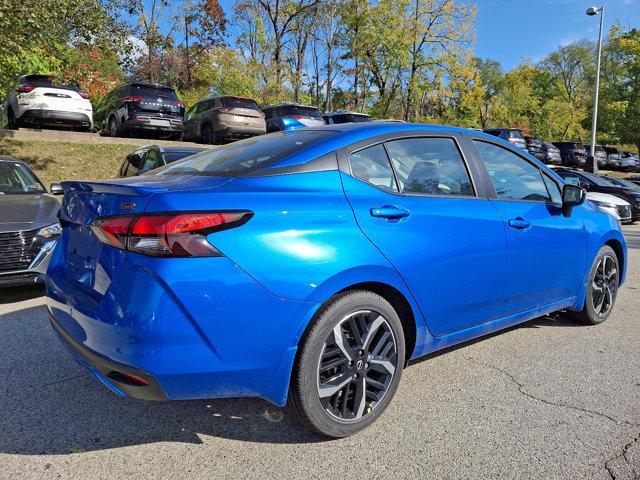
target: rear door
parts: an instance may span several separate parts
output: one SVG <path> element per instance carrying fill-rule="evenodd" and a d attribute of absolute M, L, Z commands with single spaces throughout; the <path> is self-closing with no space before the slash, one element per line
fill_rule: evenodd
<path fill-rule="evenodd" d="M 492 201 L 504 219 L 507 242 L 507 262 L 505 300 L 500 312 L 500 317 L 506 317 L 556 303 L 571 304 L 579 289 L 586 260 L 586 234 L 582 218 L 577 208 L 570 217 L 562 214 L 560 186 L 558 182 L 531 160 L 513 150 L 484 139 L 474 139 L 473 143 L 481 163 L 485 166 L 488 179 L 494 189 Z"/>
<path fill-rule="evenodd" d="M 459 147 L 458 138 L 454 135 L 434 136 L 426 132 L 424 136 L 388 137 L 378 143 L 367 141 L 339 153 L 345 192 L 361 229 L 388 259 L 406 283 L 420 306 L 433 336 L 440 336 L 492 321 L 498 313 L 504 286 L 506 244 L 502 220 L 492 203 L 485 198 L 474 166 L 466 163 Z"/>

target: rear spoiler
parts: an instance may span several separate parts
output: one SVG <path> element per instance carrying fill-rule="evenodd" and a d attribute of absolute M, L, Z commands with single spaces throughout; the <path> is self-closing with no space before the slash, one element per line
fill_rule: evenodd
<path fill-rule="evenodd" d="M 129 185 L 117 183 L 113 181 L 62 181 L 61 186 L 65 193 L 69 191 L 103 194 L 113 194 L 133 196 L 147 196 L 151 194 L 165 191 L 165 189 L 160 187 L 154 187 L 138 185 Z"/>

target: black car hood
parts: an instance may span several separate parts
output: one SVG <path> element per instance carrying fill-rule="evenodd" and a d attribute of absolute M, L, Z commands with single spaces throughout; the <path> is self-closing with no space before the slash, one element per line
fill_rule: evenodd
<path fill-rule="evenodd" d="M 51 195 L 42 193 L 43 194 L 19 194 L 15 195 L 7 194 L 0 194 L 0 233 L 31 230 L 38 229 L 56 222 L 60 205 L 57 199 Z"/>

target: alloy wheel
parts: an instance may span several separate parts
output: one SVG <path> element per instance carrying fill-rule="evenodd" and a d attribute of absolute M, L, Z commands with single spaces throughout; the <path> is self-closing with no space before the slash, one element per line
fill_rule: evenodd
<path fill-rule="evenodd" d="M 592 282 L 591 289 L 592 301 L 595 312 L 599 317 L 606 316 L 613 306 L 617 292 L 618 282 L 618 273 L 616 260 L 610 255 L 603 255 L 600 259 L 597 265 Z"/>
<path fill-rule="evenodd" d="M 333 329 L 324 343 L 318 366 L 317 389 L 321 404 L 329 415 L 341 421 L 356 421 L 375 410 L 389 389 L 397 367 L 398 358 L 396 340 L 388 322 L 380 313 L 370 310 L 362 310 L 350 314 L 341 320 Z"/>

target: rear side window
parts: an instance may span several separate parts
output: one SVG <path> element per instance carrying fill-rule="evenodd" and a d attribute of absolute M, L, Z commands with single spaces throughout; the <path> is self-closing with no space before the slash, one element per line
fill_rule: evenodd
<path fill-rule="evenodd" d="M 392 191 L 398 191 L 390 164 L 385 150 L 382 144 L 378 144 L 355 152 L 350 155 L 350 163 L 352 175 L 357 178 L 377 187 Z"/>
<path fill-rule="evenodd" d="M 489 174 L 498 198 L 502 199 L 532 201 L 549 201 L 550 197 L 539 169 L 518 155 L 500 146 L 485 142 L 474 140 L 474 144 Z"/>
<path fill-rule="evenodd" d="M 254 100 L 244 98 L 230 97 L 222 97 L 221 100 L 222 106 L 232 108 L 244 108 L 256 110 L 260 110 L 257 104 Z"/>
<path fill-rule="evenodd" d="M 394 168 L 396 173 L 401 192 L 412 194 L 454 195 L 461 196 L 473 196 L 474 192 L 469 174 L 455 142 L 452 138 L 430 138 L 426 137 L 395 140 L 386 144 Z"/>
<path fill-rule="evenodd" d="M 172 89 L 166 88 L 155 87 L 147 85 L 140 85 L 134 84 L 130 86 L 130 95 L 133 96 L 151 97 L 168 99 L 171 100 L 178 100 L 176 93 Z"/>

